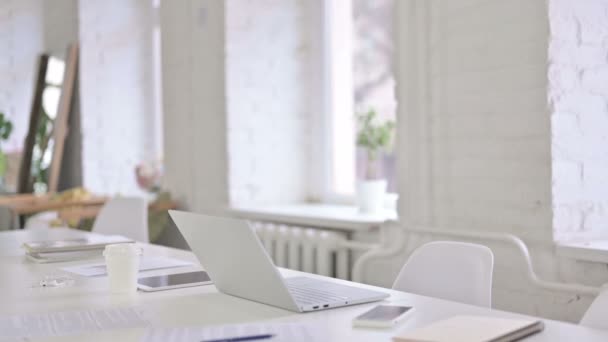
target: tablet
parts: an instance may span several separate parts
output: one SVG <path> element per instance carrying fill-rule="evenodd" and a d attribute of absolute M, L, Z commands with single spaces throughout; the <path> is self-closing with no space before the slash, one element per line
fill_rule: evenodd
<path fill-rule="evenodd" d="M 182 273 L 148 277 L 138 278 L 138 287 L 140 290 L 148 292 L 196 286 L 212 284 L 212 282 L 207 273 L 203 271 L 198 271 L 194 272 Z"/>

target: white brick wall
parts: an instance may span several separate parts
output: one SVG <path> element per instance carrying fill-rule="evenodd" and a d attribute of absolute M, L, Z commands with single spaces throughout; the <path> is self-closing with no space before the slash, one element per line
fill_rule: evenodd
<path fill-rule="evenodd" d="M 311 35 L 313 18 L 307 8 L 307 2 L 298 0 L 281 1 L 273 0 L 230 0 L 225 2 L 226 8 L 226 69 L 228 122 L 230 199 L 233 204 L 246 203 L 273 203 L 305 200 L 309 191 L 308 176 L 311 170 L 309 155 L 311 139 L 311 100 L 313 100 L 312 83 Z"/>
<path fill-rule="evenodd" d="M 78 40 L 78 0 L 59 0 L 47 1 L 41 0 L 44 13 L 43 23 L 44 27 L 44 48 L 46 52 L 56 56 L 64 56 L 68 44 Z"/>
<path fill-rule="evenodd" d="M 134 170 L 139 161 L 159 159 L 161 151 L 155 150 L 154 138 L 156 130 L 153 53 L 152 34 L 155 22 L 151 1 L 132 0 L 94 1 L 81 0 L 79 4 L 80 40 L 81 45 L 80 80 L 83 146 L 83 173 L 84 185 L 93 192 L 103 194 L 136 194 L 141 193 L 135 182 Z"/>
<path fill-rule="evenodd" d="M 549 99 L 552 111 L 551 119 L 552 127 L 552 144 L 554 217 L 553 224 L 557 240 L 571 237 L 592 236 L 608 237 L 608 150 L 602 147 L 608 145 L 608 0 L 584 0 L 580 1 L 550 0 L 549 5 L 550 22 L 549 69 Z"/>
<path fill-rule="evenodd" d="M 428 46 L 428 93 L 430 100 L 424 119 L 431 146 L 429 163 L 431 173 L 429 193 L 425 195 L 433 209 L 430 223 L 457 228 L 508 231 L 533 241 L 545 241 L 551 238 L 550 147 L 550 130 L 545 92 L 547 84 L 547 35 L 548 31 L 546 5 L 542 0 L 528 0 L 481 2 L 473 4 L 468 1 L 461 0 L 446 2 L 434 1 L 430 6 L 430 28 Z M 403 128 L 414 133 L 418 128 L 403 120 Z M 404 112 L 399 117 L 407 117 Z"/>
<path fill-rule="evenodd" d="M 42 4 L 40 0 L 1 0 L 0 5 L 0 54 L 0 103 L 0 111 L 5 112 L 14 123 L 14 130 L 9 141 L 2 146 L 4 151 L 20 150 L 27 133 L 37 59 L 38 54 L 42 52 L 44 44 L 43 29 L 43 15 Z"/>

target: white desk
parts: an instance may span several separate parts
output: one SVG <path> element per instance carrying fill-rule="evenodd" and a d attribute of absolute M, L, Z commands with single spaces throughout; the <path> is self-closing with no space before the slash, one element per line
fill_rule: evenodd
<path fill-rule="evenodd" d="M 414 306 L 417 310 L 412 317 L 392 330 L 355 329 L 350 326 L 352 318 L 378 304 L 374 303 L 303 314 L 299 314 L 218 293 L 214 286 L 206 286 L 153 293 L 138 293 L 134 295 L 111 295 L 106 290 L 105 278 L 76 278 L 75 287 L 38 290 L 28 289 L 30 283 L 50 273 L 57 273 L 58 268 L 70 264 L 86 263 L 91 261 L 54 264 L 37 264 L 27 261 L 19 247 L 24 242 L 33 240 L 77 237 L 85 233 L 60 229 L 49 231 L 22 231 L 0 232 L 0 315 L 54 311 L 58 310 L 106 308 L 136 305 L 142 307 L 152 318 L 152 324 L 160 326 L 195 326 L 214 324 L 239 323 L 266 320 L 287 322 L 296 321 L 314 321 L 327 327 L 329 334 L 327 341 L 387 341 L 399 331 L 417 327 L 458 314 L 474 314 L 494 316 L 519 316 L 511 313 L 487 309 L 385 289 L 391 296 L 386 302 Z M 525 341 L 608 341 L 608 332 L 591 329 L 557 321 L 545 320 L 546 327 L 545 331 Z M 143 333 L 143 329 L 131 329 L 86 336 L 61 337 L 44 339 L 50 341 L 137 341 Z M 143 245 L 144 253 L 167 256 L 195 261 L 195 257 L 189 252 L 151 245 Z M 169 269 L 144 272 L 150 275 L 169 273 Z M 301 272 L 282 270 L 287 277 Z M 198 267 L 175 269 L 171 272 L 181 272 Z"/>

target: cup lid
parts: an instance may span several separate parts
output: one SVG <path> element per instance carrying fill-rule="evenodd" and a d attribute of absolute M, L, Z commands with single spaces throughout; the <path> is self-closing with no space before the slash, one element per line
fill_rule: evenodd
<path fill-rule="evenodd" d="M 141 247 L 138 246 L 134 243 L 121 243 L 119 244 L 114 244 L 106 245 L 103 254 L 105 256 L 126 255 L 133 256 L 137 256 L 142 255 L 143 251 Z"/>

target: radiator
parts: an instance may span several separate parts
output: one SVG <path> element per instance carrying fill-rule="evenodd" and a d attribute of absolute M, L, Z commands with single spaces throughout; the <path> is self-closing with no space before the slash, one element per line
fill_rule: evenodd
<path fill-rule="evenodd" d="M 306 228 L 263 222 L 253 222 L 253 226 L 266 250 L 273 260 L 276 266 L 343 279 L 349 279 L 349 258 L 350 254 L 345 244 L 347 237 L 345 233 L 338 232 L 315 228 Z"/>

